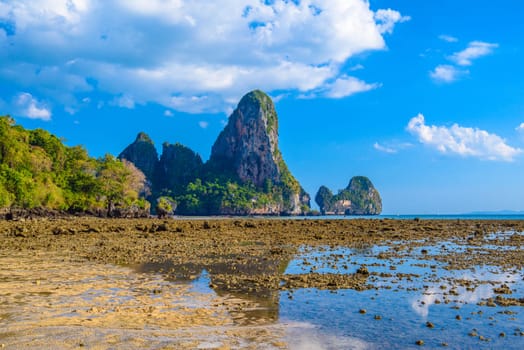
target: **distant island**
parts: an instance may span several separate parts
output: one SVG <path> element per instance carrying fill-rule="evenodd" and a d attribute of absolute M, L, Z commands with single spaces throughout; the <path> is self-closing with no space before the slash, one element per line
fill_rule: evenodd
<path fill-rule="evenodd" d="M 306 215 L 315 213 L 310 209 L 310 197 L 289 170 L 278 145 L 278 118 L 273 102 L 269 96 L 260 90 L 254 90 L 242 98 L 212 147 L 210 159 L 204 163 L 199 155 L 184 145 L 164 143 L 160 157 L 153 142 L 147 134 L 140 132 L 133 143 L 124 149 L 117 158 L 110 155 L 98 159 L 90 158 L 83 147 L 67 147 L 57 137 L 42 129 L 27 130 L 15 124 L 10 116 L 0 117 L 0 207 L 6 213 L 14 210 L 57 211 L 115 217 L 136 217 L 149 215 L 150 211 L 160 216 L 179 215 Z M 374 215 L 380 214 L 382 206 L 380 195 L 367 177 L 354 177 L 346 189 L 335 195 L 323 185 L 315 197 L 322 214 Z"/>
<path fill-rule="evenodd" d="M 368 178 L 363 176 L 356 176 L 351 179 L 347 187 L 335 195 L 325 186 L 321 186 L 316 194 L 315 199 L 323 215 L 379 215 L 382 210 L 382 201 L 379 193 Z"/>

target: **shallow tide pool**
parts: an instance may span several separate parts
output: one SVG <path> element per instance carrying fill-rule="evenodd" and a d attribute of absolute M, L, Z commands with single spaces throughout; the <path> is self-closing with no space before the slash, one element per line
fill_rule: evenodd
<path fill-rule="evenodd" d="M 198 265 L 190 264 L 178 266 L 172 262 L 152 263 L 128 267 L 120 267 L 65 260 L 61 257 L 41 253 L 0 256 L 0 262 L 4 268 L 0 273 L 0 345 L 15 349 L 46 348 L 69 349 L 81 347 L 88 349 L 108 349 L 112 348 L 149 349 L 383 349 L 447 348 L 454 349 L 524 349 L 524 271 L 510 266 L 470 265 L 461 269 L 452 268 L 441 259 L 442 255 L 459 253 L 467 256 L 497 249 L 501 252 L 524 247 L 505 247 L 501 244 L 514 234 L 506 232 L 486 237 L 484 247 L 468 246 L 467 242 L 392 242 L 382 245 L 353 247 L 303 246 L 283 262 L 269 259 L 262 264 L 230 265 L 228 261 L 236 262 L 238 257 Z M 265 274 L 265 270 L 278 273 L 279 278 L 289 275 L 325 274 L 352 275 L 358 272 L 365 280 L 363 290 L 302 288 L 288 289 L 244 289 L 233 283 L 224 285 L 228 275 L 243 274 Z"/>
<path fill-rule="evenodd" d="M 353 274 L 364 267 L 369 273 L 367 282 L 371 289 L 360 291 L 350 289 L 324 290 L 306 288 L 268 293 L 235 293 L 230 296 L 249 301 L 250 310 L 236 310 L 241 316 L 237 319 L 245 321 L 250 317 L 255 324 L 259 315 L 262 322 L 282 325 L 286 330 L 286 342 L 290 349 L 347 349 L 418 348 L 422 345 L 428 348 L 478 349 L 487 348 L 524 349 L 524 317 L 522 304 L 524 300 L 524 271 L 493 266 L 475 266 L 461 270 L 448 269 L 447 265 L 434 259 L 443 253 L 466 252 L 469 247 L 452 242 L 441 242 L 436 245 L 420 246 L 391 254 L 392 246 L 375 246 L 355 248 L 303 247 L 287 265 L 284 274 L 330 273 L 339 274 Z M 192 283 L 197 290 L 211 292 L 212 276 L 205 271 L 202 275 Z M 489 240 L 504 239 L 506 233 L 499 236 L 490 236 Z M 220 291 L 226 296 L 228 292 Z"/>
<path fill-rule="evenodd" d="M 323 339 L 338 339 L 346 343 L 352 338 L 355 343 L 348 348 L 419 348 L 421 340 L 426 347 L 467 348 L 495 348 L 524 349 L 524 317 L 522 305 L 502 307 L 497 304 L 497 296 L 509 298 L 522 298 L 524 294 L 523 271 L 504 271 L 494 266 L 479 266 L 466 270 L 446 270 L 443 265 L 432 260 L 429 255 L 427 259 L 409 258 L 378 259 L 380 252 L 388 251 L 388 247 L 372 247 L 363 250 L 339 249 L 312 249 L 306 247 L 289 265 L 286 273 L 303 273 L 312 270 L 325 273 L 353 273 L 364 264 L 370 273 L 368 280 L 377 288 L 363 291 L 347 290 L 327 290 L 305 289 L 282 293 L 279 306 L 280 314 L 279 322 L 300 321 L 310 323 L 314 330 L 307 337 L 314 333 L 321 344 Z M 421 247 L 428 254 L 437 248 Z M 445 245 L 447 249 L 455 249 L 452 243 Z M 503 291 L 510 294 L 497 294 Z"/>

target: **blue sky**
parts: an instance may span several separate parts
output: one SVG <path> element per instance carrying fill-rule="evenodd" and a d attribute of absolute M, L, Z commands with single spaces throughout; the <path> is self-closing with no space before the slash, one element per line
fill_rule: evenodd
<path fill-rule="evenodd" d="M 18 123 L 29 128 L 42 127 L 64 138 L 69 145 L 84 145 L 91 155 L 117 154 L 143 130 L 158 144 L 181 142 L 208 159 L 211 146 L 241 96 L 254 88 L 263 89 L 275 99 L 280 125 L 280 146 L 290 169 L 313 197 L 321 184 L 335 191 L 346 186 L 352 175 L 368 175 L 382 194 L 385 214 L 439 214 L 489 210 L 524 210 L 524 45 L 523 2 L 512 0 L 489 1 L 483 0 L 367 1 L 363 0 L 283 1 L 236 0 L 215 2 L 200 0 L 68 0 L 0 0 L 0 113 L 13 115 Z"/>

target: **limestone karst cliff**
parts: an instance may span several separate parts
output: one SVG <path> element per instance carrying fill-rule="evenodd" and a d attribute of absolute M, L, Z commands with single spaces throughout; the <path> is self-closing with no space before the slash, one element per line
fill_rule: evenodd
<path fill-rule="evenodd" d="M 120 159 L 124 159 L 132 163 L 140 170 L 141 170 L 149 181 L 153 181 L 158 163 L 158 154 L 153 142 L 149 136 L 143 132 L 140 132 L 133 143 L 132 143 L 122 151 L 118 157 Z"/>
<path fill-rule="evenodd" d="M 152 184 L 153 193 L 151 200 L 164 196 L 172 197 L 177 202 L 177 213 L 188 215 L 214 215 L 218 214 L 235 215 L 257 214 L 276 215 L 299 215 L 309 211 L 310 198 L 287 167 L 278 146 L 278 118 L 272 99 L 262 91 L 256 90 L 245 95 L 229 118 L 228 123 L 217 139 L 212 148 L 210 159 L 204 165 L 199 155 L 181 144 L 164 144 L 162 154 L 159 160 L 153 143 L 146 134 L 140 133 L 135 141 L 123 151 L 120 157 L 133 163 L 144 172 Z"/>
<path fill-rule="evenodd" d="M 382 209 L 382 201 L 379 193 L 368 178 L 363 176 L 355 176 L 350 181 L 347 187 L 335 195 L 325 186 L 320 187 L 314 199 L 320 208 L 321 213 L 328 215 L 377 215 L 381 213 Z"/>
<path fill-rule="evenodd" d="M 309 196 L 302 188 L 299 183 L 289 170 L 279 149 L 278 140 L 278 117 L 273 103 L 270 97 L 260 90 L 255 90 L 244 96 L 231 116 L 227 125 L 218 137 L 212 148 L 212 153 L 209 161 L 210 169 L 222 171 L 236 177 L 243 183 L 252 183 L 257 189 L 265 191 L 279 189 L 281 190 L 281 203 L 277 203 L 280 207 L 281 212 L 292 214 L 300 214 L 305 207 L 309 207 Z"/>

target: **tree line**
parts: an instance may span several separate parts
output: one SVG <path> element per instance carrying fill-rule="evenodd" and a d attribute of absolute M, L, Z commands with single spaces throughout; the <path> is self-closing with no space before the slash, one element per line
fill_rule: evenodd
<path fill-rule="evenodd" d="M 107 155 L 97 159 L 90 157 L 85 149 L 80 146 L 68 147 L 57 137 L 42 129 L 28 130 L 16 124 L 11 116 L 0 116 L 0 209 L 27 209 L 42 208 L 73 213 L 85 213 L 112 216 L 137 216 L 143 213 L 148 213 L 150 205 L 144 198 L 147 194 L 148 188 L 145 176 L 132 163 Z"/>

